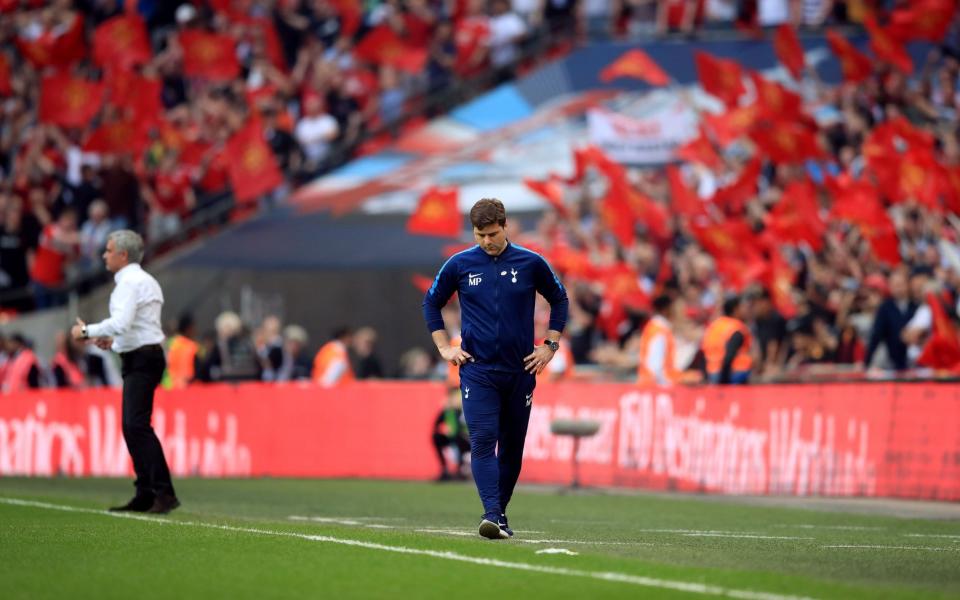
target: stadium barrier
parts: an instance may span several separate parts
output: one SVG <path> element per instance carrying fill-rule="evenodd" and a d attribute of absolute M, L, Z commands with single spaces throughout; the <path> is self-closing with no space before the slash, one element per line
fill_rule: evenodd
<path fill-rule="evenodd" d="M 581 442 L 578 456 L 581 484 L 722 493 L 890 497 L 960 500 L 960 386 L 898 383 L 768 386 L 717 388 L 642 389 L 627 384 L 543 383 L 536 390 L 526 445 L 523 481 L 564 485 L 571 477 L 572 440 L 550 434 L 550 421 L 559 418 L 593 419 L 602 423 L 598 434 Z M 310 384 L 269 385 L 261 384 L 195 386 L 186 390 L 158 392 L 153 422 L 176 476 L 225 477 L 275 476 L 431 479 L 439 472 L 431 442 L 432 425 L 445 395 L 441 383 L 363 382 L 326 390 Z M 132 470 L 122 437 L 119 392 L 112 390 L 65 391 L 45 390 L 0 396 L 0 476 L 129 476 Z"/>

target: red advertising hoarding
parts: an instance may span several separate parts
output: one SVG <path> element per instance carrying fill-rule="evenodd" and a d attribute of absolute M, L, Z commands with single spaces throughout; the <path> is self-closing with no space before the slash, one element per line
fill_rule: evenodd
<path fill-rule="evenodd" d="M 536 390 L 526 445 L 523 482 L 566 483 L 571 478 L 572 440 L 550 434 L 550 422 L 561 417 L 599 420 L 601 430 L 579 447 L 580 480 L 587 485 L 671 489 L 739 494 L 878 496 L 960 500 L 960 386 L 928 384 L 859 384 L 650 389 L 624 384 L 542 383 Z M 439 472 L 430 434 L 444 395 L 443 386 L 435 383 L 372 382 L 325 389 L 310 385 L 217 385 L 158 392 L 153 421 L 175 476 L 224 477 L 266 476 L 431 479 Z M 0 396 L 0 475 L 130 476 L 132 472 L 121 433 L 119 392 L 111 390 L 43 391 Z"/>

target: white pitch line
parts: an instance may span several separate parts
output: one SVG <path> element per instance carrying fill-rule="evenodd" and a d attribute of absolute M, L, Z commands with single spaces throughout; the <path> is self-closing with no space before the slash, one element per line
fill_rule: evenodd
<path fill-rule="evenodd" d="M 846 530 L 855 531 L 878 531 L 885 530 L 885 527 L 875 526 L 857 526 L 835 525 L 796 524 L 777 524 L 773 527 L 786 528 L 817 529 Z"/>
<path fill-rule="evenodd" d="M 726 538 L 749 539 L 789 540 L 810 540 L 815 539 L 810 537 L 782 536 L 773 536 L 754 534 L 713 533 L 711 532 L 703 532 L 699 533 L 683 533 L 682 536 L 687 537 L 707 537 Z"/>
<path fill-rule="evenodd" d="M 905 534 L 906 537 L 921 537 L 942 538 L 955 540 L 960 542 L 960 535 L 946 534 Z"/>
<path fill-rule="evenodd" d="M 820 548 L 843 549 L 887 549 L 910 550 L 943 551 L 960 550 L 956 548 L 926 547 L 908 546 L 873 545 L 825 545 Z"/>
<path fill-rule="evenodd" d="M 568 539 L 536 539 L 517 537 L 508 540 L 513 543 L 544 544 L 548 543 L 553 544 L 563 544 L 610 545 L 649 546 L 658 545 L 650 542 L 623 542 L 601 541 L 578 540 Z M 424 533 L 429 533 L 451 535 L 465 537 L 478 537 L 477 531 L 470 531 L 428 528 L 421 528 L 413 531 Z"/>
<path fill-rule="evenodd" d="M 450 551 L 439 551 L 388 545 L 358 540 L 319 535 L 312 535 L 295 532 L 270 530 L 191 521 L 180 521 L 157 517 L 120 513 L 4 497 L 0 497 L 0 502 L 5 504 L 128 519 L 160 524 L 213 529 L 264 536 L 287 537 L 309 541 L 328 543 L 403 554 L 425 556 L 438 559 L 531 572 L 629 584 L 651 588 L 666 589 L 697 594 L 723 596 L 745 600 L 809 600 L 803 597 L 767 592 L 740 589 L 683 581 L 662 579 L 608 571 L 590 571 L 465 555 Z"/>

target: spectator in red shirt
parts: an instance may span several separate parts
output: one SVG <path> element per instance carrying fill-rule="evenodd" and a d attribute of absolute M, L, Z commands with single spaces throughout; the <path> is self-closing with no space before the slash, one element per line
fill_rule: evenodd
<path fill-rule="evenodd" d="M 65 209 L 56 221 L 44 227 L 39 239 L 38 245 L 32 261 L 30 272 L 33 283 L 35 304 L 40 309 L 59 305 L 65 302 L 65 294 L 58 289 L 65 285 L 67 277 L 67 269 L 79 254 L 79 233 L 77 229 L 77 215 L 72 209 Z"/>

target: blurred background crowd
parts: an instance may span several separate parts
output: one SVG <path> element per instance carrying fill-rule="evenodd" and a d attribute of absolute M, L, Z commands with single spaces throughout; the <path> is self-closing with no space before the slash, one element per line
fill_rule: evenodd
<path fill-rule="evenodd" d="M 594 147 L 575 151 L 575 173 L 550 181 L 558 192 L 537 222 L 510 221 L 510 238 L 543 253 L 563 278 L 572 299 L 565 357 L 552 377 L 633 377 L 641 331 L 651 315 L 653 298 L 666 294 L 677 300 L 673 315 L 679 370 L 698 370 L 704 330 L 734 293 L 753 338 L 753 380 L 949 374 L 960 360 L 941 326 L 956 322 L 960 284 L 960 140 L 958 134 L 960 43 L 952 2 L 859 0 L 313 0 L 164 2 L 0 0 L 0 292 L 0 304 L 12 314 L 63 303 L 65 287 L 99 268 L 107 233 L 126 226 L 143 232 L 154 249 L 174 245 L 192 218 L 228 198 L 230 220 L 282 201 L 289 190 L 353 156 L 376 151 L 403 130 L 465 99 L 470 81 L 482 88 L 502 82 L 589 37 L 696 36 L 713 28 L 741 36 L 769 35 L 775 27 L 868 26 L 876 60 L 827 36 L 843 66 L 844 83 L 828 86 L 810 65 L 777 82 L 738 70 L 732 88 L 718 91 L 724 111 L 704 116 L 700 136 L 682 149 L 676 166 L 623 169 Z M 169 325 L 171 350 L 188 347 L 189 366 L 167 379 L 170 386 L 193 381 L 315 379 L 333 384 L 350 377 L 444 378 L 432 349 L 412 348 L 391 365 L 376 357 L 376 330 L 308 331 L 274 317 L 252 324 L 225 312 L 213 323 L 193 324 L 189 316 Z M 107 354 L 60 339 L 52 362 L 28 356 L 30 341 L 14 334 L 3 341 L 8 390 L 22 386 L 115 384 L 118 378 Z M 903 64 L 902 41 L 937 38 L 923 64 Z M 933 13 L 936 23 L 909 21 Z M 879 38 L 894 44 L 877 51 Z"/>

